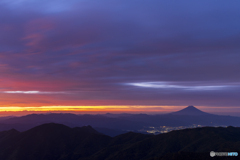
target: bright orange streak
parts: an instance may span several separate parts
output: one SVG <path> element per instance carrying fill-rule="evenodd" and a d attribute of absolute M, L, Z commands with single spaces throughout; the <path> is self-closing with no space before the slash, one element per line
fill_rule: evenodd
<path fill-rule="evenodd" d="M 9 112 L 10 111 L 16 112 L 21 111 L 90 111 L 94 110 L 94 111 L 98 110 L 101 111 L 105 110 L 114 111 L 123 111 L 130 110 L 128 111 L 141 110 L 146 110 L 150 109 L 149 111 L 153 109 L 156 110 L 162 109 L 162 105 L 161 107 L 157 106 L 43 106 L 39 107 L 0 107 L 0 112 L 7 111 Z"/>
<path fill-rule="evenodd" d="M 35 113 L 37 114 L 50 112 L 55 113 L 67 113 L 90 114 L 97 114 L 102 113 L 102 114 L 110 112 L 113 113 L 121 113 L 125 112 L 130 113 L 153 113 L 166 112 L 166 110 L 164 110 L 162 106 L 113 106 L 51 106 L 31 107 L 24 107 L 16 106 L 13 106 L 9 107 L 0 107 L 0 117 L 3 116 L 13 116 L 31 114 Z"/>

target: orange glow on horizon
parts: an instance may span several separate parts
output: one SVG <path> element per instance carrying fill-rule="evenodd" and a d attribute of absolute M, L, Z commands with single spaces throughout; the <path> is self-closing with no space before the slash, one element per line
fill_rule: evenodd
<path fill-rule="evenodd" d="M 4 116 L 11 115 L 15 116 L 16 115 L 24 115 L 36 113 L 36 114 L 43 113 L 50 113 L 48 112 L 55 113 L 65 113 L 86 114 L 94 114 L 115 113 L 141 113 L 154 114 L 170 112 L 174 110 L 175 106 L 131 106 L 123 105 L 125 106 L 118 105 L 104 106 L 106 105 L 102 106 L 54 106 L 26 107 L 18 106 L 0 107 L 0 116 Z"/>
<path fill-rule="evenodd" d="M 170 112 L 168 109 L 172 110 L 173 106 L 49 106 L 31 107 L 11 106 L 7 107 L 0 107 L 0 116 L 6 116 L 13 115 L 11 116 L 24 115 L 30 114 L 37 113 L 35 114 L 48 113 L 66 113 L 85 114 L 94 114 L 115 113 L 148 113 L 155 114 L 159 113 Z"/>

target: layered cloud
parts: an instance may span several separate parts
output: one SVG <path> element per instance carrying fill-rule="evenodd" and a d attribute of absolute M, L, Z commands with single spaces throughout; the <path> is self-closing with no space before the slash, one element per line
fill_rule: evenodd
<path fill-rule="evenodd" d="M 211 2 L 207 1 L 195 2 L 186 0 L 179 2 L 172 2 L 149 0 L 151 1 L 117 1 L 104 0 L 100 1 L 89 0 L 51 1 L 32 1 L 28 0 L 18 1 L 7 1 L 0 2 L 0 92 L 1 96 L 0 100 L 5 101 L 0 105 L 6 105 L 14 103 L 19 104 L 19 98 L 27 105 L 37 105 L 27 96 L 35 96 L 38 105 L 62 105 L 92 104 L 109 105 L 178 105 L 233 106 L 240 106 L 239 96 L 240 66 L 240 36 L 239 32 L 240 24 L 239 20 L 240 14 L 238 1 L 230 2 L 223 1 Z"/>
<path fill-rule="evenodd" d="M 135 86 L 140 87 L 152 88 L 163 89 L 181 89 L 186 90 L 201 91 L 208 90 L 206 91 L 217 90 L 224 90 L 234 88 L 240 88 L 240 87 L 239 83 L 238 85 L 225 84 L 219 85 L 216 84 L 208 85 L 207 84 L 203 85 L 189 82 L 185 82 L 185 86 L 184 84 L 176 84 L 173 82 L 141 82 L 139 83 L 127 83 L 127 85 Z"/>

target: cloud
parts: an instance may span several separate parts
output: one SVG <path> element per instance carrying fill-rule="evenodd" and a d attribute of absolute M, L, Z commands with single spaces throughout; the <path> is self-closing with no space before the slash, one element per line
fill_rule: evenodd
<path fill-rule="evenodd" d="M 19 94 L 66 94 L 66 92 L 50 92 L 36 91 L 3 91 L 2 93 Z"/>

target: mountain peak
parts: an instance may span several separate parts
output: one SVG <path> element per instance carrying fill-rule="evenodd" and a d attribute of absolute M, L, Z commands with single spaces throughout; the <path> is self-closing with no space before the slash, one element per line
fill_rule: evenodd
<path fill-rule="evenodd" d="M 186 110 L 191 111 L 189 110 L 194 111 L 201 111 L 202 113 L 202 111 L 193 106 L 189 106 L 181 110 Z"/>
<path fill-rule="evenodd" d="M 209 115 L 209 113 L 204 112 L 200 110 L 193 106 L 189 106 L 179 111 L 171 113 L 169 114 L 178 115 L 195 115 L 193 116 L 200 115 Z"/>
<path fill-rule="evenodd" d="M 193 106 L 189 106 L 185 108 L 193 108 L 197 109 L 197 108 Z"/>

